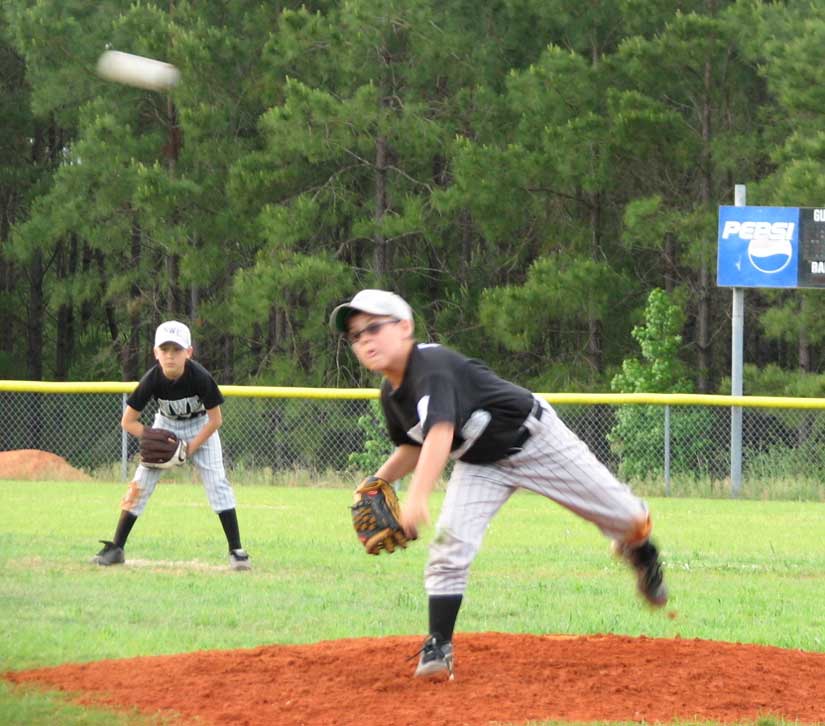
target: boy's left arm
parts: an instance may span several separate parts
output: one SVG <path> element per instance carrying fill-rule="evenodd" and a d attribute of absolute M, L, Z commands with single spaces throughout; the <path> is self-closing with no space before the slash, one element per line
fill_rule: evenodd
<path fill-rule="evenodd" d="M 200 447 L 222 424 L 222 415 L 220 405 L 207 410 L 208 421 L 193 439 L 187 444 L 187 456 L 191 457 Z"/>
<path fill-rule="evenodd" d="M 453 440 L 454 426 L 451 422 L 438 422 L 428 432 L 422 447 L 406 499 L 401 506 L 400 522 L 407 536 L 412 538 L 417 537 L 419 525 L 429 520 L 428 500 L 447 464 Z"/>

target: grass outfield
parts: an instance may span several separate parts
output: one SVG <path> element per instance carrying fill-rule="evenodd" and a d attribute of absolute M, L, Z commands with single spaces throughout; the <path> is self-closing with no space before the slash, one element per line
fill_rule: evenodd
<path fill-rule="evenodd" d="M 88 563 L 101 538 L 111 538 L 123 489 L 121 484 L 0 482 L 0 671 L 131 656 L 246 647 L 275 643 L 305 643 L 348 637 L 425 633 L 427 616 L 422 577 L 427 548 L 422 541 L 393 556 L 366 557 L 356 542 L 349 519 L 350 492 L 343 490 L 236 486 L 241 533 L 253 560 L 253 572 L 233 573 L 226 566 L 225 541 L 217 518 L 208 508 L 201 487 L 188 484 L 160 485 L 129 539 L 126 568 L 99 568 Z M 607 543 L 593 526 L 531 494 L 515 495 L 494 520 L 475 563 L 458 630 L 580 634 L 611 633 L 760 643 L 825 652 L 825 503 L 673 499 L 650 499 L 672 597 L 665 612 L 652 612 L 638 603 L 629 570 L 608 555 Z M 145 723 L 139 716 L 126 714 L 114 722 L 110 713 L 65 705 L 61 698 L 20 691 L 0 684 L 0 723 Z M 441 500 L 434 496 L 433 514 Z"/>

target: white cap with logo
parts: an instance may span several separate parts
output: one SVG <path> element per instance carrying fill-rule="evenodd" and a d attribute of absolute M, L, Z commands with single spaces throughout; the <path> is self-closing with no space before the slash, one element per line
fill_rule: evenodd
<path fill-rule="evenodd" d="M 174 343 L 185 349 L 191 347 L 191 334 L 189 328 L 184 324 L 178 321 L 172 320 L 163 323 L 156 329 L 154 346 L 159 347 L 165 343 Z"/>
<path fill-rule="evenodd" d="M 330 315 L 330 327 L 342 333 L 347 331 L 347 319 L 355 313 L 360 312 L 375 315 L 385 315 L 400 320 L 412 320 L 413 316 L 412 309 L 399 295 L 388 291 L 375 289 L 365 289 L 356 294 L 351 301 L 337 306 Z"/>

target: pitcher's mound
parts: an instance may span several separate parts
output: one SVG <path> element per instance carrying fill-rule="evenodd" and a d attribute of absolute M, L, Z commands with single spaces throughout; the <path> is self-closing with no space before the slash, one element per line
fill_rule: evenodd
<path fill-rule="evenodd" d="M 412 679 L 420 638 L 398 637 L 328 641 L 310 645 L 270 646 L 234 651 L 212 651 L 70 665 L 4 674 L 8 680 L 77 692 L 76 701 L 158 712 L 172 711 L 203 724 L 248 724 L 364 726 L 368 724 L 461 726 L 551 720 L 590 721 L 754 720 L 769 715 L 802 722 L 825 722 L 825 700 L 820 696 L 825 655 L 773 647 L 697 640 L 637 638 L 609 635 L 582 637 L 480 633 L 455 636 L 456 679 Z"/>
<path fill-rule="evenodd" d="M 33 449 L 25 449 L 0 452 L 0 479 L 14 480 L 63 481 L 88 481 L 92 478 L 84 472 L 72 466 L 63 458 L 50 452 Z"/>

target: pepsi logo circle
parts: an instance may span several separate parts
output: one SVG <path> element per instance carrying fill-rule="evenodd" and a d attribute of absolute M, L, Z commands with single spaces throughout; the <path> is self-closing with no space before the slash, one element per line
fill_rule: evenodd
<path fill-rule="evenodd" d="M 765 274 L 776 274 L 785 269 L 791 262 L 793 251 L 790 240 L 765 237 L 757 237 L 750 241 L 747 248 L 748 258 L 754 268 Z"/>

